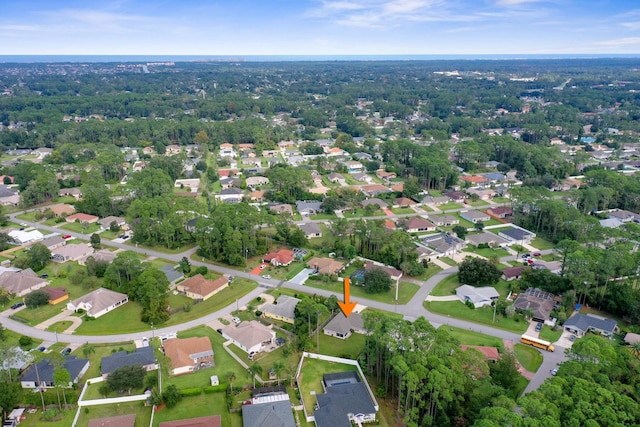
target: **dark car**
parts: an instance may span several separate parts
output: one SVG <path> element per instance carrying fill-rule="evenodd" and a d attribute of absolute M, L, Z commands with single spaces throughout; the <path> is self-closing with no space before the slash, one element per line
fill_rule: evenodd
<path fill-rule="evenodd" d="M 61 351 L 62 356 L 63 355 L 67 355 L 71 353 L 71 349 L 68 347 Z"/>
<path fill-rule="evenodd" d="M 49 277 L 48 274 L 43 274 L 39 276 L 39 277 L 43 279 L 47 279 Z"/>
<path fill-rule="evenodd" d="M 538 257 L 542 256 L 541 252 L 534 252 L 533 255 L 534 257 Z"/>
<path fill-rule="evenodd" d="M 14 310 L 23 306 L 24 306 L 24 302 L 19 302 L 17 303 L 12 305 L 11 308 L 11 309 L 15 309 Z"/>
<path fill-rule="evenodd" d="M 543 326 L 544 325 L 540 322 L 538 322 L 535 328 L 536 333 L 537 332 L 540 332 Z"/>
<path fill-rule="evenodd" d="M 46 349 L 46 347 L 44 346 L 39 346 L 37 350 L 41 352 L 44 352 Z"/>
<path fill-rule="evenodd" d="M 571 335 L 569 338 L 570 341 L 573 342 L 576 340 L 577 336 L 575 335 Z"/>

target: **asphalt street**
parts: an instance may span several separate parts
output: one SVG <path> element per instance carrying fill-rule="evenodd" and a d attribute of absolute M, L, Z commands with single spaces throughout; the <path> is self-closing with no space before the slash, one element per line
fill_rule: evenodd
<path fill-rule="evenodd" d="M 420 317 L 426 317 L 435 327 L 452 326 L 516 342 L 520 339 L 519 334 L 488 326 L 431 313 L 424 308 L 423 302 L 436 285 L 448 276 L 457 272 L 457 267 L 451 267 L 436 274 L 424 283 L 408 303 L 400 305 L 385 303 L 358 298 L 358 303 L 374 308 L 402 314 L 406 320 L 414 320 Z M 235 303 L 195 320 L 172 326 L 135 333 L 111 335 L 82 335 L 54 333 L 28 326 L 9 318 L 11 310 L 0 313 L 0 323 L 5 327 L 22 335 L 26 335 L 49 342 L 61 341 L 73 344 L 96 343 L 113 343 L 178 332 L 208 323 L 229 314 L 237 308 Z M 281 286 L 298 291 L 326 296 L 333 294 L 341 298 L 341 294 L 284 281 L 263 278 L 248 273 L 225 267 L 191 259 L 192 265 L 204 266 L 224 274 L 255 280 L 260 286 L 238 300 L 238 306 L 245 305 L 269 288 Z M 555 353 L 541 352 L 544 357 L 544 362 L 525 391 L 535 390 L 550 374 L 550 370 L 565 359 L 563 348 L 558 348 Z M 103 245 L 134 251 L 149 256 L 161 258 L 177 263 L 183 257 L 190 258 L 196 248 L 176 254 L 168 254 L 129 244 L 111 241 L 104 241 Z M 9 215 L 11 221 L 21 223 L 51 232 L 69 234 L 76 238 L 88 241 L 91 237 L 86 234 L 71 232 L 54 227 L 14 218 L 22 212 Z"/>

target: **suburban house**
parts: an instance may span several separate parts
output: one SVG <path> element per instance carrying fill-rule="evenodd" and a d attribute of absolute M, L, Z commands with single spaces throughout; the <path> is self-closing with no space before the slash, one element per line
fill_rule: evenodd
<path fill-rule="evenodd" d="M 268 184 L 269 183 L 269 179 L 265 177 L 261 176 L 252 176 L 254 177 L 250 177 L 246 178 L 246 185 L 251 188 Z"/>
<path fill-rule="evenodd" d="M 403 275 L 402 271 L 392 267 L 384 265 L 383 264 L 368 260 L 365 260 L 364 271 L 369 271 L 376 268 L 380 268 L 387 272 L 392 280 L 396 281 L 400 279 Z"/>
<path fill-rule="evenodd" d="M 54 373 L 55 367 L 47 358 L 30 367 L 21 379 L 22 388 L 29 389 L 34 389 L 39 388 L 48 389 L 54 387 Z M 79 359 L 75 356 L 71 355 L 64 356 L 64 368 L 70 373 L 71 381 L 68 385 L 69 388 L 78 383 L 79 379 L 86 373 L 90 366 L 90 361 L 87 359 Z"/>
<path fill-rule="evenodd" d="M 487 232 L 484 232 L 476 234 L 467 234 L 465 241 L 469 244 L 476 246 L 483 244 L 487 244 L 491 247 L 502 247 L 506 245 L 507 241 L 500 237 L 495 234 Z"/>
<path fill-rule="evenodd" d="M 41 289 L 48 294 L 49 298 L 48 304 L 55 305 L 59 303 L 68 299 L 69 295 L 65 288 L 59 287 L 53 288 L 46 286 Z"/>
<path fill-rule="evenodd" d="M 514 303 L 515 309 L 521 312 L 526 311 L 530 311 L 532 314 L 532 320 L 540 322 L 544 322 L 550 318 L 550 312 L 554 309 L 556 304 L 555 297 L 553 294 L 533 288 L 529 288 L 524 292 L 519 294 Z"/>
<path fill-rule="evenodd" d="M 322 383 L 325 393 L 316 395 L 317 403 L 317 408 L 314 412 L 314 418 L 317 427 L 350 427 L 354 424 L 359 425 L 376 421 L 377 403 L 359 377 L 357 371 L 348 371 L 346 372 L 332 373 L 323 375 Z"/>
<path fill-rule="evenodd" d="M 450 201 L 449 197 L 445 196 L 425 196 L 422 201 L 421 203 L 425 205 L 429 205 L 436 206 L 447 203 Z"/>
<path fill-rule="evenodd" d="M 464 284 L 455 289 L 456 294 L 463 303 L 469 302 L 473 304 L 475 308 L 478 308 L 490 305 L 499 298 L 499 294 L 495 288 L 490 286 L 482 287 L 476 287 Z"/>
<path fill-rule="evenodd" d="M 279 214 L 286 214 L 293 215 L 293 209 L 292 205 L 288 204 L 278 203 L 269 203 L 268 206 L 269 211 Z"/>
<path fill-rule="evenodd" d="M 475 224 L 478 223 L 488 221 L 491 219 L 489 215 L 476 210 L 468 210 L 470 211 L 466 211 L 460 212 L 460 216 L 464 219 L 471 222 Z"/>
<path fill-rule="evenodd" d="M 214 280 L 210 280 L 199 274 L 197 274 L 177 284 L 176 288 L 178 292 L 182 292 L 189 298 L 200 300 L 206 300 L 224 289 L 228 287 L 229 282 L 226 277 L 222 276 Z"/>
<path fill-rule="evenodd" d="M 31 292 L 44 287 L 47 285 L 47 281 L 39 276 L 31 269 L 17 271 L 11 270 L 6 270 L 0 274 L 0 287 L 19 297 L 25 296 Z"/>
<path fill-rule="evenodd" d="M 361 314 L 353 312 L 348 318 L 340 311 L 324 326 L 323 331 L 325 335 L 327 335 L 342 339 L 346 339 L 350 337 L 352 332 L 363 334 L 367 333 L 364 328 L 364 324 Z"/>
<path fill-rule="evenodd" d="M 376 171 L 376 176 L 381 179 L 387 181 L 392 180 L 390 179 L 395 179 L 397 176 L 395 172 L 386 172 L 386 171 L 381 169 L 381 170 Z"/>
<path fill-rule="evenodd" d="M 460 347 L 464 352 L 468 349 L 473 349 L 481 353 L 485 358 L 488 361 L 496 362 L 500 357 L 500 354 L 498 348 L 494 347 L 483 346 L 465 345 L 460 345 Z"/>
<path fill-rule="evenodd" d="M 405 221 L 405 225 L 406 231 L 410 233 L 435 231 L 437 227 L 431 222 L 423 218 L 419 217 L 413 217 Z"/>
<path fill-rule="evenodd" d="M 15 206 L 19 204 L 20 198 L 18 192 L 4 185 L 0 185 L 0 205 L 7 206 Z"/>
<path fill-rule="evenodd" d="M 521 244 L 526 243 L 530 243 L 532 239 L 536 237 L 536 234 L 528 231 L 524 229 L 512 227 L 512 228 L 500 230 L 498 233 L 499 236 L 507 240 L 510 244 L 515 243 Z"/>
<path fill-rule="evenodd" d="M 278 400 L 276 401 L 242 405 L 242 411 L 243 427 L 296 427 L 296 423 L 293 417 L 292 406 L 290 400 Z"/>
<path fill-rule="evenodd" d="M 296 201 L 296 208 L 299 213 L 304 216 L 315 214 L 319 213 L 323 211 L 321 207 L 322 202 L 318 201 Z"/>
<path fill-rule="evenodd" d="M 221 419 L 221 415 L 213 415 L 209 416 L 199 417 L 181 420 L 168 421 L 160 422 L 159 427 L 222 427 Z"/>
<path fill-rule="evenodd" d="M 90 224 L 95 223 L 99 220 L 99 216 L 91 215 L 83 213 L 75 213 L 77 214 L 70 215 L 65 218 L 65 221 L 68 223 L 78 222 L 86 224 Z"/>
<path fill-rule="evenodd" d="M 295 259 L 295 255 L 293 251 L 286 249 L 280 249 L 277 251 L 266 254 L 263 258 L 263 262 L 269 263 L 275 266 L 286 266 L 290 264 Z"/>
<path fill-rule="evenodd" d="M 104 288 L 99 288 L 77 299 L 67 303 L 67 309 L 70 310 L 76 311 L 81 309 L 86 311 L 87 315 L 96 318 L 101 316 L 112 310 L 113 310 L 128 302 L 128 297 L 127 295 Z"/>
<path fill-rule="evenodd" d="M 347 168 L 349 173 L 351 174 L 361 172 L 363 171 L 364 167 L 362 163 L 358 161 L 348 161 L 344 163 Z"/>
<path fill-rule="evenodd" d="M 344 269 L 344 262 L 338 261 L 332 258 L 320 257 L 315 257 L 306 262 L 310 269 L 311 268 L 314 269 L 314 273 L 319 274 L 336 275 Z"/>
<path fill-rule="evenodd" d="M 295 322 L 295 306 L 302 300 L 285 295 L 280 295 L 275 303 L 268 303 L 263 305 L 261 309 L 264 317 L 270 318 L 292 324 Z"/>
<path fill-rule="evenodd" d="M 214 366 L 214 353 L 212 348 L 210 339 L 207 337 L 191 337 L 186 339 L 174 338 L 165 340 L 162 345 L 164 350 L 164 354 L 171 360 L 171 375 L 179 375 L 194 372 L 202 368 Z"/>
<path fill-rule="evenodd" d="M 32 230 L 28 231 L 22 230 L 11 230 L 8 234 L 11 239 L 18 244 L 25 244 L 42 240 L 45 236 L 38 230 Z"/>
<path fill-rule="evenodd" d="M 364 200 L 359 204 L 364 208 L 365 208 L 370 205 L 374 205 L 378 207 L 380 209 L 389 207 L 388 203 L 378 198 L 369 198 Z"/>
<path fill-rule="evenodd" d="M 327 175 L 327 178 L 330 182 L 339 184 L 344 185 L 346 184 L 346 179 L 343 175 L 334 172 Z"/>
<path fill-rule="evenodd" d="M 271 346 L 275 345 L 276 337 L 275 332 L 271 329 L 254 320 L 250 321 L 244 321 L 237 325 L 231 324 L 222 329 L 222 336 L 231 341 L 242 350 L 248 353 L 252 353 L 261 351 Z"/>
<path fill-rule="evenodd" d="M 87 257 L 93 254 L 94 250 L 92 246 L 86 243 L 79 244 L 70 244 L 54 249 L 51 253 L 51 258 L 53 261 L 63 263 L 69 261 L 78 261 Z"/>
<path fill-rule="evenodd" d="M 365 173 L 361 172 L 357 173 L 354 173 L 351 175 L 353 179 L 359 182 L 365 182 L 370 183 L 373 181 L 372 177 Z"/>
<path fill-rule="evenodd" d="M 463 203 L 467 198 L 467 194 L 463 192 L 457 191 L 450 191 L 445 193 L 445 194 L 449 199 L 451 201 L 457 203 Z"/>
<path fill-rule="evenodd" d="M 304 233 L 306 238 L 315 238 L 322 237 L 322 231 L 319 226 L 315 223 L 311 222 L 306 222 L 297 225 Z"/>
<path fill-rule="evenodd" d="M 126 222 L 125 218 L 114 216 L 108 216 L 104 218 L 99 220 L 98 222 L 101 226 L 101 230 L 109 230 L 111 226 L 112 223 L 115 223 L 120 228 L 125 226 Z"/>
<path fill-rule="evenodd" d="M 456 217 L 447 215 L 441 215 L 439 216 L 429 216 L 429 220 L 435 224 L 437 226 L 445 226 L 445 227 L 459 224 L 460 220 Z"/>
<path fill-rule="evenodd" d="M 381 194 L 388 193 L 392 191 L 392 190 L 385 186 L 380 184 L 367 184 L 369 185 L 364 185 L 360 187 L 360 191 L 368 197 L 375 197 Z"/>
<path fill-rule="evenodd" d="M 156 360 L 152 346 L 138 347 L 134 351 L 130 352 L 123 350 L 114 353 L 101 359 L 101 375 L 105 380 L 111 372 L 123 367 L 138 365 L 143 367 L 146 371 L 157 370 L 159 366 Z"/>
<path fill-rule="evenodd" d="M 67 188 L 63 189 L 60 189 L 57 194 L 61 197 L 70 196 L 74 198 L 76 200 L 80 200 L 83 196 L 82 191 L 78 188 Z"/>
<path fill-rule="evenodd" d="M 52 205 L 47 207 L 46 209 L 50 210 L 54 215 L 56 218 L 67 215 L 71 215 L 75 213 L 75 207 L 71 205 L 62 203 L 60 204 Z"/>
<path fill-rule="evenodd" d="M 472 185 L 476 186 L 483 187 L 489 183 L 489 179 L 483 176 L 477 175 L 465 175 L 460 177 L 460 180 L 464 182 L 470 183 Z"/>
<path fill-rule="evenodd" d="M 240 189 L 236 188 L 227 188 L 221 190 L 219 194 L 213 196 L 218 200 L 225 203 L 240 203 L 243 197 L 243 193 Z"/>
<path fill-rule="evenodd" d="M 611 337 L 613 333 L 618 331 L 617 322 L 612 319 L 602 318 L 587 314 L 576 313 L 573 316 L 566 320 L 563 326 L 564 330 L 576 335 L 580 337 L 584 336 L 587 332 L 591 332 L 598 333 L 607 337 Z"/>
<path fill-rule="evenodd" d="M 416 202 L 406 197 L 401 197 L 393 200 L 393 207 L 404 208 L 414 206 L 416 205 Z"/>
<path fill-rule="evenodd" d="M 632 221 L 636 219 L 640 219 L 640 215 L 626 210 L 616 209 L 618 210 L 613 210 L 609 212 L 608 213 L 608 217 L 611 218 L 619 220 L 621 222 L 628 222 Z"/>
<path fill-rule="evenodd" d="M 40 242 L 51 251 L 55 249 L 65 245 L 66 244 L 66 240 L 61 237 L 60 235 L 56 235 L 45 238 Z"/>
<path fill-rule="evenodd" d="M 87 427 L 135 427 L 136 414 L 127 414 L 125 415 L 118 415 L 109 417 L 101 418 L 95 418 L 88 421 Z"/>
<path fill-rule="evenodd" d="M 513 216 L 513 210 L 511 207 L 503 206 L 499 206 L 497 207 L 492 207 L 487 209 L 486 211 L 488 214 L 501 219 L 509 218 Z"/>
<path fill-rule="evenodd" d="M 451 256 L 464 247 L 464 242 L 458 238 L 445 233 L 439 233 L 432 235 L 426 236 L 421 239 L 422 243 L 436 252 L 438 256 Z"/>
<path fill-rule="evenodd" d="M 496 194 L 495 190 L 487 189 L 474 188 L 470 188 L 466 190 L 466 193 L 470 196 L 476 195 L 477 196 L 479 200 L 489 200 L 494 197 Z"/>
<path fill-rule="evenodd" d="M 164 265 L 159 269 L 165 274 L 165 275 L 171 286 L 173 284 L 184 277 L 184 273 L 180 269 L 176 269 L 174 266 L 168 264 Z"/>
<path fill-rule="evenodd" d="M 108 249 L 102 249 L 97 251 L 96 251 L 84 258 L 78 260 L 78 265 L 85 265 L 88 258 L 92 258 L 96 261 L 111 263 L 117 256 L 116 252 L 109 251 Z"/>
<path fill-rule="evenodd" d="M 531 267 L 523 265 L 521 266 L 517 266 L 505 268 L 502 272 L 502 278 L 507 281 L 510 281 L 521 278 L 524 271 L 530 268 Z"/>

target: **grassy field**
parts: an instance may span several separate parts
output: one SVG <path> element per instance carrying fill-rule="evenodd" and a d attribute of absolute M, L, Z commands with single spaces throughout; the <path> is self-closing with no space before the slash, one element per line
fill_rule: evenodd
<path fill-rule="evenodd" d="M 352 299 L 356 301 L 360 298 L 381 302 L 393 304 L 395 300 L 395 286 L 392 284 L 392 289 L 385 293 L 373 294 L 366 293 L 362 287 L 356 286 L 350 287 Z M 418 290 L 419 286 L 412 283 L 401 281 L 398 293 L 398 304 L 406 304 Z M 338 293 L 343 293 L 344 287 L 343 282 L 332 282 L 326 283 L 309 278 L 305 283 L 305 286 L 326 290 Z"/>
<path fill-rule="evenodd" d="M 555 331 L 551 329 L 551 327 L 544 325 L 542 329 L 539 334 L 539 338 L 550 342 L 555 342 L 559 339 L 562 334 L 562 328 L 559 328 Z"/>
<path fill-rule="evenodd" d="M 430 263 L 428 267 L 422 275 L 413 277 L 414 276 L 410 276 L 412 279 L 420 281 L 426 281 L 433 276 L 443 270 L 440 266 Z"/>
<path fill-rule="evenodd" d="M 119 415 L 132 414 L 136 414 L 135 427 L 148 427 L 151 420 L 152 407 L 145 407 L 143 402 L 128 402 L 109 405 L 99 405 L 88 407 L 88 411 L 84 409 L 80 411 L 80 416 L 77 425 L 80 426 L 84 426 L 88 425 L 89 420 L 96 418 L 101 418 Z"/>
<path fill-rule="evenodd" d="M 393 213 L 398 215 L 407 214 L 412 214 L 416 212 L 411 208 L 409 207 L 405 207 L 403 208 L 392 208 L 390 209 Z"/>
<path fill-rule="evenodd" d="M 77 356 L 79 358 L 88 358 L 90 362 L 90 366 L 87 372 L 83 378 L 88 379 L 95 378 L 101 375 L 100 368 L 102 357 L 108 356 L 117 351 L 123 350 L 130 351 L 135 349 L 135 345 L 131 342 L 105 345 L 100 344 L 90 345 L 89 346 L 85 345 L 73 351 L 72 354 Z M 85 357 L 83 349 L 89 347 L 93 348 L 94 352 Z"/>
<path fill-rule="evenodd" d="M 447 326 L 441 326 L 447 329 L 450 335 L 456 338 L 461 344 L 479 346 L 483 346 L 496 347 L 501 350 L 503 347 L 503 343 L 501 339 L 496 337 L 491 336 L 471 331 L 455 327 Z"/>
<path fill-rule="evenodd" d="M 100 226 L 98 223 L 88 224 L 86 226 L 79 222 L 75 222 L 71 223 L 66 223 L 59 228 L 79 233 L 87 234 L 91 234 L 96 232 L 100 230 Z"/>
<path fill-rule="evenodd" d="M 442 204 L 438 206 L 437 207 L 438 210 L 443 211 L 455 209 L 460 209 L 464 206 L 460 204 L 452 202 L 447 202 L 449 203 Z"/>
<path fill-rule="evenodd" d="M 555 245 L 551 242 L 540 237 L 536 237 L 531 241 L 531 246 L 532 246 L 540 250 L 554 249 Z"/>
<path fill-rule="evenodd" d="M 455 289 L 461 285 L 458 280 L 457 273 L 455 273 L 448 276 L 437 284 L 430 293 L 431 295 L 436 296 L 447 296 L 455 294 Z"/>
<path fill-rule="evenodd" d="M 452 259 L 448 257 L 441 257 L 438 259 L 448 265 L 452 266 L 456 266 L 458 265 L 457 262 Z"/>
<path fill-rule="evenodd" d="M 317 347 L 317 337 L 312 337 L 313 352 L 326 355 L 352 359 L 357 359 L 357 357 L 363 350 L 366 340 L 366 336 L 361 334 L 353 333 L 349 338 L 345 340 L 319 333 L 319 347 Z"/>
<path fill-rule="evenodd" d="M 517 343 L 514 348 L 514 353 L 516 357 L 522 366 L 527 370 L 531 372 L 536 372 L 539 368 L 543 361 L 543 356 L 537 349 L 523 344 Z"/>
<path fill-rule="evenodd" d="M 493 257 L 497 257 L 501 258 L 504 257 L 509 256 L 509 252 L 504 249 L 500 248 L 492 249 L 494 248 L 485 248 L 479 249 L 471 245 L 469 245 L 464 251 L 475 253 L 489 259 Z"/>
<path fill-rule="evenodd" d="M 210 395 L 202 394 L 198 396 L 186 397 L 173 408 L 165 408 L 154 414 L 153 426 L 157 427 L 161 422 L 194 418 L 212 415 L 221 415 L 222 421 L 221 426 L 238 427 L 243 427 L 241 413 L 230 414 L 226 406 L 224 393 L 215 393 Z"/>
<path fill-rule="evenodd" d="M 97 319 L 90 321 L 85 321 L 77 330 L 77 334 L 94 335 L 130 333 L 151 330 L 150 325 L 140 320 L 142 309 L 138 303 L 131 301 L 117 309 L 106 314 Z M 250 292 L 258 286 L 256 282 L 244 279 L 236 279 L 232 286 L 228 287 L 209 299 L 201 303 L 192 305 L 189 311 L 181 311 L 172 315 L 167 322 L 155 327 L 163 327 L 175 325 L 199 318 L 206 314 L 216 311 L 230 304 Z M 175 303 L 184 303 L 184 298 L 179 299 L 172 295 L 169 300 Z"/>
<path fill-rule="evenodd" d="M 484 200 L 480 200 L 474 201 L 468 200 L 468 205 L 475 207 L 484 207 L 490 205 L 490 203 Z"/>
<path fill-rule="evenodd" d="M 357 370 L 356 366 L 326 361 L 317 359 L 305 358 L 298 380 L 301 395 L 307 414 L 312 414 L 316 401 L 315 394 L 319 394 L 323 393 L 322 381 L 323 375 L 329 373 L 353 371 Z"/>
<path fill-rule="evenodd" d="M 527 330 L 528 325 L 523 316 L 519 314 L 510 319 L 497 314 L 495 323 L 493 323 L 493 315 L 494 311 L 492 307 L 486 307 L 475 309 L 471 309 L 459 301 L 430 302 L 426 301 L 423 305 L 427 310 L 437 314 L 446 315 L 456 318 L 490 326 L 501 329 L 507 330 L 521 334 Z"/>
<path fill-rule="evenodd" d="M 20 427 L 39 427 L 43 426 L 52 427 L 67 427 L 71 426 L 76 413 L 76 409 L 68 410 L 63 413 L 63 417 L 57 421 L 49 421 L 41 419 L 42 412 L 39 408 L 36 413 L 32 414 L 25 413 L 25 420 L 20 423 Z M 136 423 L 136 427 L 139 426 Z M 142 427 L 142 423 L 140 426 Z"/>

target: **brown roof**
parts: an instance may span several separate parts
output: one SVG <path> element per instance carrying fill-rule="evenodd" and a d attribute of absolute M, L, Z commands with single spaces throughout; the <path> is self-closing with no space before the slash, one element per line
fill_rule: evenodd
<path fill-rule="evenodd" d="M 497 207 L 493 207 L 489 209 L 487 209 L 487 212 L 491 212 L 494 215 L 499 216 L 497 215 L 508 214 L 512 214 L 513 210 L 511 207 L 503 206 L 499 206 Z"/>
<path fill-rule="evenodd" d="M 191 337 L 183 339 L 175 338 L 165 340 L 163 344 L 165 355 L 171 359 L 171 364 L 174 369 L 186 366 L 193 366 L 194 362 L 190 355 L 200 353 L 213 351 L 209 337 Z"/>
<path fill-rule="evenodd" d="M 87 427 L 134 427 L 135 423 L 136 415 L 134 414 L 129 414 L 125 415 L 122 415 L 95 419 L 91 419 L 87 425 Z"/>
<path fill-rule="evenodd" d="M 68 296 L 68 293 L 65 288 L 52 288 L 47 286 L 41 289 L 46 292 L 49 296 L 49 300 L 56 300 L 60 298 L 66 296 L 64 295 Z"/>
<path fill-rule="evenodd" d="M 189 292 L 203 296 L 203 297 L 208 295 L 212 292 L 228 284 L 228 280 L 223 276 L 217 279 L 213 280 L 206 279 L 205 277 L 200 274 L 194 276 L 187 279 L 178 285 L 188 289 Z"/>
<path fill-rule="evenodd" d="M 1 274 L 0 275 L 0 286 L 12 293 L 18 294 L 39 285 L 46 280 L 41 278 L 31 269 L 25 269 L 27 270 L 15 271 L 7 271 Z"/>
<path fill-rule="evenodd" d="M 531 267 L 527 266 L 515 266 L 513 267 L 505 268 L 503 271 L 503 275 L 507 278 L 518 277 L 522 275 L 523 271 Z"/>
<path fill-rule="evenodd" d="M 59 216 L 63 214 L 73 214 L 75 211 L 75 207 L 71 205 L 67 204 L 57 204 L 47 207 L 57 216 Z"/>
<path fill-rule="evenodd" d="M 402 198 L 398 198 L 394 199 L 394 204 L 401 206 L 409 206 L 414 204 L 416 203 L 412 200 L 406 197 L 400 197 Z"/>
<path fill-rule="evenodd" d="M 392 267 L 386 266 L 377 265 L 370 261 L 366 261 L 364 269 L 367 271 L 372 270 L 370 269 L 380 268 L 382 269 L 390 275 L 390 277 L 402 277 L 403 273 L 399 270 Z"/>
<path fill-rule="evenodd" d="M 407 229 L 425 229 L 433 228 L 437 227 L 431 222 L 425 219 L 418 217 L 413 217 L 408 220 L 407 220 L 405 224 Z"/>
<path fill-rule="evenodd" d="M 293 251 L 286 249 L 279 249 L 278 251 L 270 253 L 264 256 L 263 261 L 266 262 L 270 262 L 275 259 L 277 263 L 284 265 L 291 263 L 295 257 L 295 255 Z"/>
<path fill-rule="evenodd" d="M 69 216 L 66 218 L 66 222 L 73 222 L 77 219 L 81 222 L 94 222 L 98 221 L 99 217 L 97 216 L 87 214 L 83 213 L 78 213 Z"/>
<path fill-rule="evenodd" d="M 312 268 L 317 269 L 320 274 L 335 274 L 339 271 L 344 267 L 344 263 L 335 260 L 330 258 L 318 257 L 314 257 L 307 262 L 306 264 Z"/>

